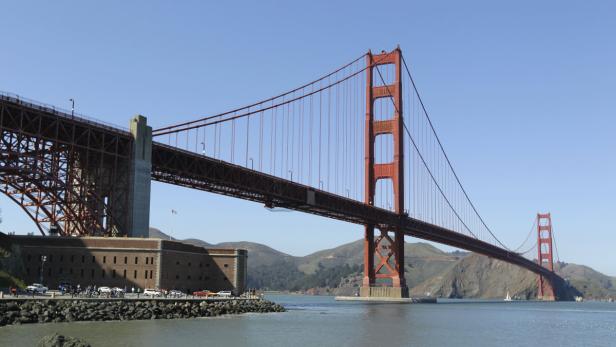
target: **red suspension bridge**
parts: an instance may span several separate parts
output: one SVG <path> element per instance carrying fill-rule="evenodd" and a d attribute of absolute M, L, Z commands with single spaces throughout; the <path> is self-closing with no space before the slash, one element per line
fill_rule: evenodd
<path fill-rule="evenodd" d="M 463 186 L 446 153 L 418 92 L 407 63 L 399 48 L 389 52 L 367 53 L 326 75 L 283 94 L 226 112 L 152 130 L 143 117 L 136 117 L 127 131 L 44 105 L 6 94 L 1 97 L 0 123 L 2 135 L 0 188 L 34 220 L 42 233 L 57 232 L 67 235 L 146 235 L 149 223 L 149 198 L 150 180 L 173 184 L 259 202 L 270 208 L 281 207 L 364 225 L 365 230 L 363 296 L 407 297 L 408 293 L 404 278 L 404 236 L 408 235 L 472 251 L 521 266 L 538 274 L 538 296 L 545 299 L 562 297 L 559 292 L 563 282 L 553 271 L 551 219 L 549 215 L 537 215 L 537 242 L 529 246 L 530 236 L 519 247 L 512 249 L 501 242 L 479 213 Z"/>

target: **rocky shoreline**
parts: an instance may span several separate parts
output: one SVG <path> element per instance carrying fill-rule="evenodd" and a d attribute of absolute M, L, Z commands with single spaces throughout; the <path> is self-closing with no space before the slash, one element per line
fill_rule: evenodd
<path fill-rule="evenodd" d="M 133 299 L 126 300 L 58 299 L 18 299 L 0 301 L 0 326 L 16 324 L 60 322 L 89 321 L 132 320 L 163 319 L 175 319 L 219 316 L 227 314 L 283 312 L 286 310 L 282 306 L 266 300 L 258 299 L 204 300 L 172 300 L 166 299 L 162 300 L 150 299 L 137 300 Z"/>

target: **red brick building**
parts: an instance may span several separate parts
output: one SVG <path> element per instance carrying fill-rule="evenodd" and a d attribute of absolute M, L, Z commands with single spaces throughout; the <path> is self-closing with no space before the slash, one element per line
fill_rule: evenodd
<path fill-rule="evenodd" d="M 206 289 L 214 291 L 230 290 L 240 295 L 245 289 L 247 251 L 239 249 L 208 249 L 176 241 L 157 239 L 135 238 L 30 236 L 10 235 L 10 242 L 19 253 L 23 263 L 24 280 L 29 283 L 39 282 L 42 273 L 44 284 L 51 288 L 56 288 L 60 282 L 68 282 L 75 285 L 79 284 L 83 287 L 89 285 L 142 289 L 146 288 L 175 289 L 187 292 Z M 44 263 L 41 256 L 45 256 Z"/>

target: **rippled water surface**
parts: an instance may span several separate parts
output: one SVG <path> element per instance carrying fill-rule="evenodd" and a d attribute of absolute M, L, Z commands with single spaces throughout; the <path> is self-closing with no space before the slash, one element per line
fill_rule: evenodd
<path fill-rule="evenodd" d="M 441 301 L 437 304 L 408 305 L 388 304 L 339 303 L 328 297 L 292 296 L 270 296 L 271 299 L 286 306 L 289 311 L 285 313 L 256 314 L 184 320 L 163 320 L 116 322 L 92 322 L 35 324 L 0 328 L 0 346 L 34 346 L 41 337 L 54 332 L 83 338 L 95 346 L 328 346 L 559 346 L 616 346 L 616 303 L 528 302 L 497 302 Z"/>

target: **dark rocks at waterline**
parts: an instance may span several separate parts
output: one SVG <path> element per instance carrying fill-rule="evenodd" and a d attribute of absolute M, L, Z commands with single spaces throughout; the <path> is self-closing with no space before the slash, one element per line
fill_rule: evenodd
<path fill-rule="evenodd" d="M 37 346 L 40 347 L 91 347 L 90 344 L 80 339 L 73 337 L 61 335 L 54 333 L 55 334 L 48 335 L 44 337 L 38 342 Z"/>
<path fill-rule="evenodd" d="M 61 300 L 12 300 L 0 301 L 0 326 L 15 324 L 58 322 L 87 321 L 130 320 L 190 318 L 203 317 L 212 317 L 227 314 L 282 312 L 286 311 L 282 306 L 266 300 L 232 300 L 216 301 L 182 300 L 173 301 L 167 300 L 74 300 L 65 299 Z"/>

